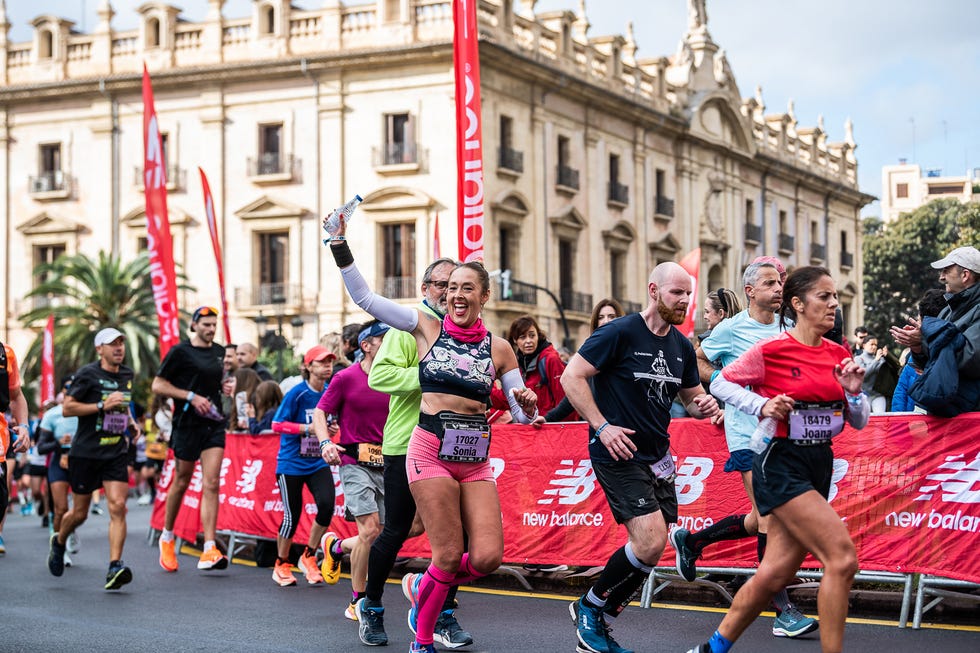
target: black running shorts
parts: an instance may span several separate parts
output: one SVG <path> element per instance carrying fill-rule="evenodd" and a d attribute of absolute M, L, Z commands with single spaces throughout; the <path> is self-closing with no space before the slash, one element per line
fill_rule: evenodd
<path fill-rule="evenodd" d="M 129 478 L 128 469 L 128 457 L 125 453 L 110 459 L 102 459 L 82 458 L 75 456 L 69 456 L 69 465 L 68 474 L 70 486 L 73 493 L 81 495 L 90 494 L 102 487 L 104 481 L 118 481 L 128 483 Z"/>
<path fill-rule="evenodd" d="M 807 446 L 796 445 L 784 438 L 774 440 L 762 454 L 756 456 L 753 465 L 753 490 L 760 515 L 767 515 L 774 509 L 811 490 L 816 490 L 825 498 L 829 497 L 833 468 L 833 452 L 830 444 Z"/>
<path fill-rule="evenodd" d="M 200 457 L 202 451 L 212 448 L 225 448 L 225 431 L 222 425 L 217 425 L 217 428 L 204 426 L 191 429 L 175 429 L 172 435 L 170 445 L 177 459 L 189 461 L 197 461 Z"/>
<path fill-rule="evenodd" d="M 633 460 L 606 462 L 593 461 L 592 465 L 597 479 L 605 494 L 615 520 L 621 524 L 633 518 L 660 511 L 668 525 L 677 522 L 678 506 L 674 482 L 656 479 L 649 465 Z"/>

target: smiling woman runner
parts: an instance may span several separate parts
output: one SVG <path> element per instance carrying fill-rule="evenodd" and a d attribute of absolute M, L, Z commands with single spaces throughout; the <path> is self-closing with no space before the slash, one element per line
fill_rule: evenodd
<path fill-rule="evenodd" d="M 495 481 L 488 460 L 490 434 L 484 413 L 495 377 L 501 379 L 513 418 L 519 423 L 544 422 L 537 414 L 535 393 L 524 386 L 513 349 L 506 340 L 489 334 L 479 316 L 490 295 L 489 276 L 481 263 L 463 263 L 451 273 L 447 290 L 448 314 L 442 320 L 414 308 L 400 305 L 372 292 L 355 265 L 345 237 L 346 225 L 342 224 L 341 230 L 329 243 L 351 298 L 360 308 L 396 329 L 412 333 L 420 354 L 419 374 L 422 393 L 420 419 L 410 441 L 406 462 L 410 488 L 427 531 L 432 551 L 432 563 L 424 574 L 407 576 L 402 587 L 412 603 L 408 621 L 416 636 L 411 652 L 433 652 L 433 630 L 449 588 L 492 573 L 501 563 L 503 550 L 501 511 Z M 463 530 L 469 535 L 469 551 L 463 552 Z"/>

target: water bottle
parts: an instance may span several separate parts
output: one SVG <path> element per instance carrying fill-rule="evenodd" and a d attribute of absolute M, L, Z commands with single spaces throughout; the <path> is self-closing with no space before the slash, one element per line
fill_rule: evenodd
<path fill-rule="evenodd" d="M 764 417 L 759 420 L 758 425 L 752 436 L 749 446 L 752 451 L 759 454 L 765 451 L 771 441 L 775 436 L 778 423 L 776 419 L 769 417 Z"/>
<path fill-rule="evenodd" d="M 355 195 L 355 197 L 342 206 L 335 209 L 326 219 L 323 226 L 324 229 L 330 237 L 336 236 L 340 229 L 342 219 L 345 225 L 353 214 L 356 208 L 363 199 L 360 195 Z M 324 242 L 325 245 L 329 239 L 326 239 Z"/>

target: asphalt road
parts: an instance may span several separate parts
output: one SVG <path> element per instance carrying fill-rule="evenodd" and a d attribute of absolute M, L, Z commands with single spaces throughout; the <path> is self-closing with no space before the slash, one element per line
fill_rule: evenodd
<path fill-rule="evenodd" d="M 146 545 L 149 509 L 130 502 L 129 533 L 124 558 L 134 572 L 134 581 L 118 593 L 102 590 L 107 564 L 107 516 L 92 516 L 79 530 L 83 546 L 62 578 L 51 577 L 46 567 L 47 529 L 41 528 L 39 518 L 9 514 L 3 534 L 9 552 L 0 558 L 0 586 L 3 596 L 0 612 L 0 652 L 112 651 L 207 652 L 366 652 L 358 640 L 356 624 L 342 617 L 351 591 L 347 577 L 335 586 L 280 588 L 272 583 L 270 570 L 237 564 L 222 572 L 208 573 L 196 571 L 196 557 L 180 555 L 181 571 L 169 575 L 158 567 L 157 550 Z M 472 652 L 523 651 L 573 653 L 576 635 L 567 613 L 568 597 L 466 589 L 460 592 L 459 620 L 476 637 Z M 708 636 L 722 619 L 719 610 L 667 607 L 644 610 L 633 606 L 614 624 L 617 641 L 646 653 L 681 653 Z M 890 624 L 861 622 L 848 624 L 845 650 L 867 652 L 980 652 L 980 631 L 944 629 L 901 630 Z M 818 638 L 791 641 L 770 636 L 771 618 L 761 617 L 735 646 L 737 651 L 792 653 L 819 653 Z M 388 650 L 407 651 L 412 637 L 405 623 L 407 603 L 394 581 L 386 590 Z"/>

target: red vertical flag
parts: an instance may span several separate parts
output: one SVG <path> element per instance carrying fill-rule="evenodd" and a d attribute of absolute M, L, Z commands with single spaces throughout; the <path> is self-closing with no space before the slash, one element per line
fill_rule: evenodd
<path fill-rule="evenodd" d="M 228 313 L 228 306 L 223 269 L 223 262 L 214 209 L 213 198 L 205 172 L 199 167 L 201 178 L 204 201 L 205 213 L 211 238 L 214 255 L 216 260 L 219 288 L 222 307 L 221 308 L 225 338 L 225 343 L 231 343 L 230 324 Z"/>
<path fill-rule="evenodd" d="M 698 283 L 699 272 L 701 257 L 701 248 L 699 247 L 693 250 L 684 257 L 679 263 L 681 267 L 685 269 L 691 277 L 693 290 L 684 323 L 678 326 L 678 328 L 682 334 L 689 338 L 694 336 L 694 329 L 695 317 L 697 309 Z"/>
<path fill-rule="evenodd" d="M 453 0 L 453 14 L 455 26 L 453 43 L 456 109 L 458 189 L 457 193 L 458 227 L 458 249 L 459 259 L 465 262 L 477 260 L 482 261 L 484 257 L 484 186 L 482 156 L 482 122 L 480 88 L 480 73 L 477 22 L 477 0 Z"/>
<path fill-rule="evenodd" d="M 144 176 L 148 247 L 150 254 L 150 266 L 151 282 L 158 315 L 160 334 L 160 354 L 162 359 L 173 345 L 179 342 L 179 329 L 176 284 L 171 235 L 168 214 L 166 188 L 166 171 L 163 159 L 163 148 L 156 115 L 150 78 L 144 64 L 142 91 L 144 110 L 143 122 L 144 140 Z"/>
<path fill-rule="evenodd" d="M 441 258 L 441 248 L 439 226 L 439 216 L 437 212 L 435 219 L 433 241 L 433 259 Z"/>
<path fill-rule="evenodd" d="M 43 409 L 48 403 L 54 399 L 55 393 L 54 368 L 54 317 L 53 314 L 48 317 L 43 333 L 41 356 L 40 404 Z"/>

